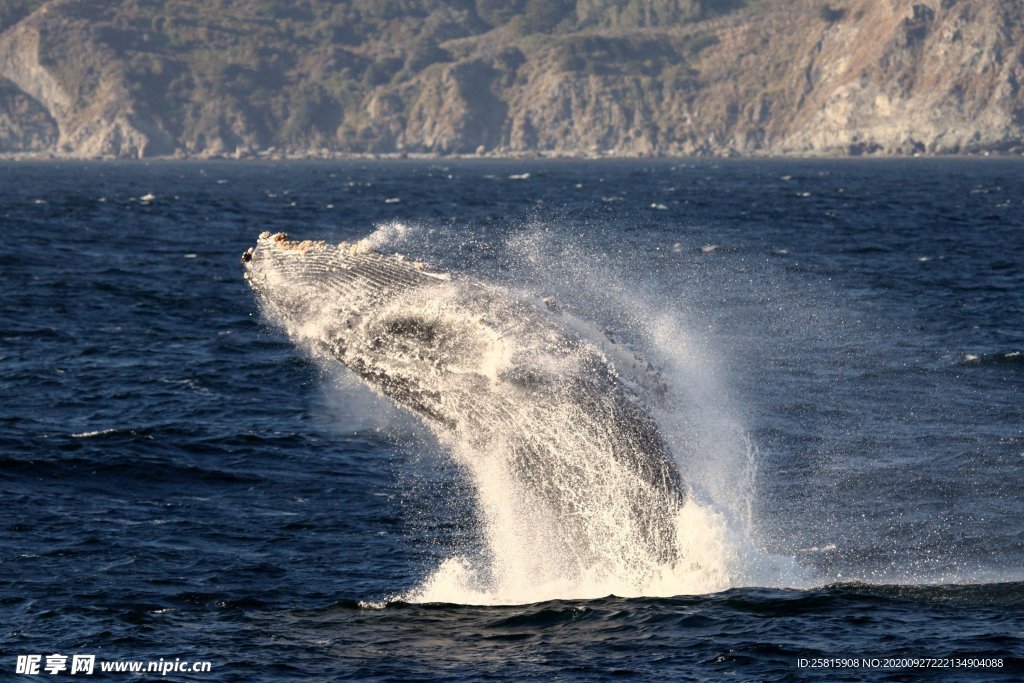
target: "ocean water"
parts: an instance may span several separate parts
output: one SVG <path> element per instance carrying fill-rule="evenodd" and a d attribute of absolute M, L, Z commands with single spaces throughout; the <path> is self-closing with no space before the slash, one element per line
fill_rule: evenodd
<path fill-rule="evenodd" d="M 15 678 L 20 655 L 94 654 L 97 662 L 209 661 L 210 672 L 172 672 L 162 679 L 203 681 L 358 680 L 1021 680 L 1024 668 L 1024 165 L 1017 160 L 910 160 L 888 161 L 407 161 L 304 163 L 5 163 L 0 166 L 0 530 L 0 678 Z M 554 296 L 566 310 L 610 333 L 657 368 L 671 393 L 657 417 L 695 502 L 679 520 L 680 561 L 660 577 L 557 575 L 557 541 L 525 555 L 517 542 L 532 519 L 484 519 L 495 492 L 444 439 L 336 366 L 310 358 L 262 315 L 238 259 L 264 229 L 335 242 L 373 235 L 376 245 L 527 296 Z M 137 681 L 141 674 L 101 674 L 96 677 Z"/>

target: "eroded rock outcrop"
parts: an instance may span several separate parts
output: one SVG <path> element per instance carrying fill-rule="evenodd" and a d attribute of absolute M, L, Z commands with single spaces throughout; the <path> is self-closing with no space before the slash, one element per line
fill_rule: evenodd
<path fill-rule="evenodd" d="M 31 99 L 28 110 L 43 109 L 46 118 L 56 130 L 56 140 L 51 129 L 45 136 L 29 134 L 10 138 L 7 145 L 11 151 L 42 151 L 64 156 L 137 158 L 167 153 L 174 148 L 169 136 L 135 114 L 135 105 L 118 56 L 92 42 L 92 29 L 84 18 L 62 14 L 60 10 L 66 3 L 54 3 L 43 7 L 0 35 L 0 77 L 18 91 L 12 101 Z M 70 59 L 53 60 L 55 44 L 73 53 Z M 9 119 L 23 120 L 16 112 L 6 109 L 1 112 Z"/>

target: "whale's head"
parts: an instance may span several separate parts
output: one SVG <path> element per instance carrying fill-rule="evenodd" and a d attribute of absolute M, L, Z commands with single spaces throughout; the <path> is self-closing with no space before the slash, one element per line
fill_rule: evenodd
<path fill-rule="evenodd" d="M 333 244 L 317 241 L 293 241 L 283 234 L 262 233 L 255 247 L 242 254 L 246 280 L 257 296 L 265 317 L 284 330 L 292 340 L 311 351 L 315 357 L 337 360 L 375 386 L 407 403 L 412 387 L 438 381 L 453 372 L 462 372 L 486 364 L 485 328 L 463 311 L 463 293 L 446 273 L 435 272 L 423 264 L 396 254 L 377 253 L 367 241 Z"/>
<path fill-rule="evenodd" d="M 441 391 L 453 396 L 453 387 L 467 393 L 483 383 L 498 391 L 554 391 L 568 386 L 561 376 L 574 373 L 585 362 L 593 362 L 583 345 L 568 336 L 539 310 L 520 302 L 516 297 L 479 282 L 456 280 L 400 255 L 378 253 L 365 241 L 338 244 L 291 240 L 285 235 L 265 233 L 242 257 L 246 280 L 256 294 L 266 318 L 284 330 L 293 341 L 309 350 L 314 357 L 339 361 L 369 383 L 403 403 L 448 425 L 456 420 L 441 404 Z"/>
<path fill-rule="evenodd" d="M 400 255 L 379 254 L 364 240 L 352 243 L 328 244 L 321 241 L 294 241 L 283 233 L 263 232 L 255 246 L 242 255 L 246 279 L 267 315 L 287 330 L 291 336 L 301 338 L 324 337 L 326 331 L 336 338 L 345 338 L 345 329 L 351 329 L 364 314 L 379 310 L 395 299 L 421 287 L 447 279 L 447 275 L 430 272 L 422 264 L 405 259 Z"/>
<path fill-rule="evenodd" d="M 517 392 L 563 394 L 579 384 L 578 377 L 609 382 L 605 352 L 617 351 L 608 343 L 603 350 L 585 340 L 589 333 L 582 322 L 546 305 L 531 304 L 511 292 L 476 281 L 456 279 L 398 255 L 375 252 L 368 240 L 331 244 L 320 241 L 293 241 L 286 234 L 265 232 L 242 256 L 246 280 L 257 295 L 264 315 L 315 356 L 337 360 L 376 386 L 398 382 L 423 386 L 485 381 L 494 388 Z M 633 356 L 622 363 L 622 371 L 641 362 Z"/>

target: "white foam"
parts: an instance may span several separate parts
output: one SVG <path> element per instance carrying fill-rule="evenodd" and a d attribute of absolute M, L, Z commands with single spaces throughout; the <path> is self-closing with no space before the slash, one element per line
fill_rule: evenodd
<path fill-rule="evenodd" d="M 680 311 L 659 305 L 613 269 L 600 268 L 588 254 L 558 252 L 547 233 L 538 231 L 507 245 L 518 252 L 530 278 L 538 278 L 545 291 L 576 292 L 566 300 L 595 300 L 600 293 L 611 307 L 632 313 L 633 331 L 662 373 L 673 395 L 671 408 L 657 416 L 693 494 L 675 515 L 676 556 L 667 562 L 630 534 L 613 532 L 628 516 L 618 504 L 629 503 L 629 485 L 612 460 L 604 460 L 600 444 L 579 443 L 574 432 L 563 442 L 557 426 L 571 420 L 571 415 L 553 415 L 529 425 L 541 438 L 557 440 L 562 466 L 589 469 L 587 491 L 575 499 L 595 534 L 588 558 L 568 557 L 559 516 L 531 493 L 531 487 L 503 468 L 501 456 L 483 457 L 466 441 L 450 444 L 457 459 L 471 475 L 477 491 L 486 549 L 480 556 L 458 555 L 445 560 L 416 588 L 401 596 L 405 601 L 471 604 L 522 604 L 554 599 L 582 599 L 606 596 L 664 596 L 716 592 L 739 586 L 808 586 L 807 572 L 792 559 L 763 553 L 753 541 L 758 450 L 741 423 L 742 410 L 732 403 L 709 340 L 694 337 Z M 611 353 L 613 363 L 623 361 Z"/>
<path fill-rule="evenodd" d="M 480 424 L 469 420 L 462 431 L 437 430 L 437 435 L 476 490 L 478 534 L 484 547 L 478 554 L 454 553 L 437 565 L 418 587 L 396 598 L 412 602 L 447 602 L 465 604 L 522 604 L 554 599 L 594 598 L 612 594 L 623 596 L 661 596 L 715 592 L 742 585 L 793 585 L 802 582 L 802 570 L 789 558 L 774 557 L 760 551 L 751 540 L 758 454 L 721 379 L 723 374 L 706 340 L 694 334 L 681 312 L 652 301 L 625 276 L 597 265 L 590 254 L 560 253 L 540 231 L 506 246 L 517 253 L 528 275 L 541 280 L 549 291 L 569 294 L 560 301 L 592 303 L 589 320 L 600 322 L 601 306 L 630 320 L 632 335 L 663 374 L 672 396 L 670 407 L 656 416 L 692 494 L 680 508 L 674 500 L 644 499 L 652 516 L 661 514 L 676 537 L 668 553 L 646 538 L 636 522 L 636 473 L 618 458 L 600 429 L 591 429 L 572 403 L 537 408 L 525 394 L 504 393 L 501 418 Z M 398 299 L 373 315 L 415 316 L 449 331 L 460 345 L 444 376 L 454 385 L 439 394 L 454 402 L 466 390 L 463 384 L 483 377 L 493 383 L 518 359 L 526 358 L 540 373 L 556 377 L 578 359 L 544 348 L 545 336 L 516 332 L 513 321 L 503 320 L 500 332 L 461 307 L 457 282 Z M 377 249 L 393 249 L 410 236 L 408 225 L 388 222 L 365 239 Z M 288 329 L 295 340 L 308 345 L 329 331 L 332 320 L 313 318 Z M 416 358 L 382 358 L 398 374 Z M 539 491 L 538 480 L 556 490 L 561 510 Z M 528 468 L 521 459 L 524 446 L 542 455 Z M 604 351 L 612 364 L 630 362 L 632 356 Z M 522 299 L 507 288 L 494 288 L 495 296 Z M 517 310 L 496 304 L 494 314 Z"/>
<path fill-rule="evenodd" d="M 115 433 L 121 430 L 119 428 L 108 428 L 106 429 L 81 432 L 71 434 L 72 438 L 90 438 Z"/>
<path fill-rule="evenodd" d="M 374 232 L 359 242 L 365 242 L 370 248 L 380 251 L 396 250 L 417 232 L 417 226 L 397 221 L 393 221 L 376 225 Z"/>
<path fill-rule="evenodd" d="M 594 599 L 612 595 L 623 597 L 664 597 L 715 593 L 740 585 L 807 585 L 802 569 L 791 559 L 765 555 L 748 542 L 737 542 L 737 532 L 729 527 L 725 516 L 709 507 L 690 499 L 679 512 L 676 519 L 677 544 L 681 552 L 674 562 L 654 563 L 639 568 L 634 564 L 607 565 L 596 564 L 575 573 L 566 573 L 564 557 L 556 553 L 557 548 L 534 545 L 513 556 L 502 555 L 493 559 L 458 556 L 447 559 L 417 588 L 394 598 L 405 602 L 492 605 L 528 604 L 553 600 Z M 495 561 L 511 561 L 498 567 Z"/>

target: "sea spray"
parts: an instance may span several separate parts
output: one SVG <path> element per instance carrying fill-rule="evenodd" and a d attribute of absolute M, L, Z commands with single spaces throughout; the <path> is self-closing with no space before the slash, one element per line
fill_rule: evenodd
<path fill-rule="evenodd" d="M 546 254 L 541 240 L 509 244 L 508 252 L 524 254 L 522 273 L 544 272 L 545 290 L 569 294 L 566 307 L 515 282 L 469 281 L 375 252 L 408 235 L 409 229 L 391 224 L 353 245 L 295 242 L 268 233 L 244 259 L 248 276 L 269 315 L 318 360 L 340 360 L 373 386 L 422 416 L 474 487 L 481 546 L 478 552 L 453 556 L 403 599 L 412 601 L 527 602 L 556 597 L 667 595 L 716 591 L 749 582 L 772 583 L 779 569 L 750 543 L 752 452 L 749 440 L 727 399 L 709 355 L 692 338 L 685 322 L 644 292 L 607 267 L 580 270 L 580 253 Z M 654 366 L 599 325 L 616 316 L 635 346 L 648 352 Z M 681 464 L 687 484 L 680 488 L 676 466 Z M 590 305 L 572 305 L 582 295 Z"/>
<path fill-rule="evenodd" d="M 676 556 L 667 561 L 644 554 L 643 549 L 595 549 L 598 556 L 620 560 L 578 567 L 567 564 L 559 548 L 556 520 L 544 519 L 543 506 L 522 508 L 509 493 L 516 485 L 479 466 L 482 460 L 472 453 L 459 456 L 459 445 L 450 446 L 475 482 L 486 538 L 486 550 L 476 556 L 457 556 L 445 561 L 419 587 L 400 597 L 406 601 L 484 604 L 511 604 L 561 598 L 591 598 L 611 594 L 623 596 L 662 596 L 715 592 L 742 585 L 808 585 L 807 572 L 788 557 L 767 555 L 753 542 L 758 449 L 741 423 L 741 411 L 731 399 L 710 339 L 693 332 L 682 302 L 633 276 L 628 278 L 601 255 L 565 238 L 564 232 L 541 227 L 517 235 L 505 246 L 515 259 L 514 280 L 521 288 L 552 295 L 595 321 L 625 320 L 629 337 L 658 368 L 670 392 L 655 412 L 691 491 L 691 498 L 675 513 Z M 592 490 L 614 485 L 607 473 L 597 472 Z M 606 512 L 595 494 L 588 514 L 598 519 Z"/>

